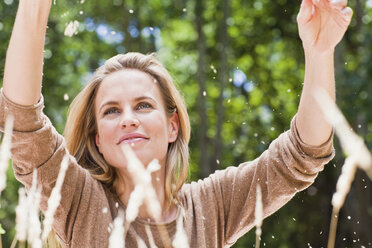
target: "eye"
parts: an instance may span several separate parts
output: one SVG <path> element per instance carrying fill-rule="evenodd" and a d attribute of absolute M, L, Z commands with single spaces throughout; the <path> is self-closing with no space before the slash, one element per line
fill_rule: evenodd
<path fill-rule="evenodd" d="M 150 103 L 146 102 L 142 102 L 140 103 L 136 106 L 137 111 L 138 110 L 147 109 L 152 109 L 153 107 Z"/>
<path fill-rule="evenodd" d="M 117 113 L 120 111 L 116 108 L 114 107 L 110 107 L 112 108 L 108 108 L 108 109 L 104 111 L 103 115 L 105 116 L 106 115 Z"/>

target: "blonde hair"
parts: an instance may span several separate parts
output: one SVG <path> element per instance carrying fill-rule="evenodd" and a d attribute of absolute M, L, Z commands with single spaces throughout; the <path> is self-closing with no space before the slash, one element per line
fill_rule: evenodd
<path fill-rule="evenodd" d="M 136 69 L 150 75 L 157 81 L 164 100 L 166 111 L 171 116 L 176 110 L 179 120 L 179 129 L 177 138 L 175 142 L 169 144 L 166 160 L 165 179 L 165 191 L 168 200 L 178 200 L 177 193 L 185 182 L 187 175 L 189 160 L 188 144 L 190 137 L 190 123 L 186 107 L 183 99 L 179 92 L 176 88 L 170 75 L 161 63 L 157 60 L 153 54 L 147 55 L 136 53 L 118 54 L 106 61 L 104 65 L 97 69 L 91 80 L 87 85 L 76 97 L 70 105 L 69 112 L 64 133 L 68 150 L 72 155 L 76 157 L 78 163 L 89 171 L 93 177 L 105 184 L 112 190 L 115 190 L 115 181 L 117 178 L 114 168 L 108 164 L 100 153 L 96 145 L 95 140 L 97 129 L 95 115 L 95 98 L 100 85 L 105 77 L 114 72 L 125 69 Z"/>

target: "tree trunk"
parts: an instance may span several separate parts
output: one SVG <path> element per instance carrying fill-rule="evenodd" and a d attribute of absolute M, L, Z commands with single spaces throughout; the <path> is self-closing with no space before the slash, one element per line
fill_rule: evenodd
<path fill-rule="evenodd" d="M 125 52 L 129 52 L 132 51 L 131 42 L 131 37 L 129 32 L 130 18 L 131 18 L 130 15 L 129 10 L 124 0 L 122 7 L 123 5 L 123 21 L 122 25 L 123 25 L 124 38 L 124 42 Z"/>
<path fill-rule="evenodd" d="M 137 38 L 135 38 L 136 46 L 136 51 L 138 52 L 145 53 L 146 51 L 145 47 L 143 46 L 143 42 L 141 34 L 142 28 L 141 12 L 141 8 L 143 3 L 141 0 L 136 0 L 135 3 L 134 15 L 137 22 L 137 28 L 139 33 Z"/>
<path fill-rule="evenodd" d="M 205 69 L 206 63 L 205 59 L 206 51 L 205 37 L 203 31 L 203 9 L 204 11 L 203 1 L 199 1 L 197 0 L 195 6 L 195 20 L 197 32 L 198 33 L 197 46 L 199 56 L 198 60 L 198 64 L 197 79 L 199 86 L 199 102 L 198 100 L 200 121 L 199 137 L 200 159 L 199 161 L 200 175 L 203 178 L 210 174 L 211 170 L 208 159 L 207 125 L 206 100 L 206 94 L 205 96 L 206 88 L 206 73 Z"/>
<path fill-rule="evenodd" d="M 222 157 L 223 143 L 221 134 L 224 120 L 224 111 L 225 113 L 224 104 L 224 100 L 223 95 L 228 77 L 228 62 L 227 53 L 228 41 L 227 24 L 227 20 L 229 16 L 229 0 L 222 0 L 222 13 L 223 15 L 220 23 L 219 42 L 220 65 L 218 73 L 218 78 L 220 85 L 220 93 L 218 101 L 217 116 L 217 129 L 215 139 L 215 150 L 214 155 L 215 159 L 212 162 L 212 167 L 213 171 L 219 168 L 219 164 L 218 161 L 220 161 Z"/>

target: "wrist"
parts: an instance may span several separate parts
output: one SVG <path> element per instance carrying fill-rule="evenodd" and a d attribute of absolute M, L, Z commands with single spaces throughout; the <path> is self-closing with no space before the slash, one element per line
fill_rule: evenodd
<path fill-rule="evenodd" d="M 309 48 L 305 46 L 304 47 L 304 51 L 305 57 L 310 57 L 308 58 L 314 57 L 318 58 L 327 57 L 333 57 L 335 49 L 334 48 L 330 48 L 321 50 L 314 48 Z"/>
<path fill-rule="evenodd" d="M 28 1 L 20 0 L 19 3 L 18 8 L 17 15 L 16 19 L 21 19 L 25 22 L 29 24 L 29 25 L 36 24 L 38 25 L 43 24 L 46 26 L 48 19 L 51 7 L 51 0 L 45 0 L 41 1 L 42 3 L 38 1 Z"/>
<path fill-rule="evenodd" d="M 305 61 L 309 62 L 310 61 L 315 61 L 319 62 L 324 61 L 333 61 L 334 59 L 334 49 L 319 51 L 315 49 L 304 49 Z"/>

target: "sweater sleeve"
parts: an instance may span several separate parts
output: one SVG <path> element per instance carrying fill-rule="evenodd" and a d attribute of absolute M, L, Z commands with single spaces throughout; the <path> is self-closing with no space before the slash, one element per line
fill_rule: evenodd
<path fill-rule="evenodd" d="M 45 212 L 47 208 L 47 201 L 55 184 L 63 157 L 68 153 L 64 139 L 55 129 L 46 115 L 42 111 L 44 107 L 43 98 L 35 105 L 31 106 L 24 106 L 11 102 L 1 90 L 0 101 L 0 131 L 4 131 L 4 124 L 7 116 L 14 115 L 14 123 L 11 150 L 14 174 L 19 181 L 24 184 L 27 188 L 31 188 L 33 169 L 37 169 L 38 184 L 41 184 L 42 190 L 41 209 Z M 73 156 L 69 156 L 69 164 L 61 191 L 61 201 L 56 213 L 53 226 L 55 230 L 65 247 L 70 247 L 74 230 L 83 226 L 97 221 L 101 216 L 95 213 L 101 213 L 103 208 L 108 206 L 104 199 L 106 199 L 106 192 L 101 183 L 91 177 L 88 171 L 79 166 Z M 108 232 L 105 225 L 100 231 Z"/>
<path fill-rule="evenodd" d="M 261 186 L 264 212 L 264 217 L 271 215 L 291 199 L 295 194 L 311 185 L 319 172 L 323 169 L 325 164 L 333 158 L 334 154 L 333 143 L 333 135 L 322 146 L 311 146 L 304 143 L 300 138 L 296 128 L 296 116 L 292 121 L 290 130 L 282 134 L 270 144 L 269 148 L 259 157 L 253 161 L 244 163 L 236 167 L 229 167 L 225 170 L 217 171 L 207 178 L 197 183 L 192 183 L 189 188 L 190 193 L 186 193 L 185 201 L 186 205 L 193 205 L 194 222 L 199 230 L 204 225 L 206 247 L 210 247 L 208 243 L 212 242 L 215 247 L 229 247 L 254 226 L 254 215 L 257 185 Z"/>

